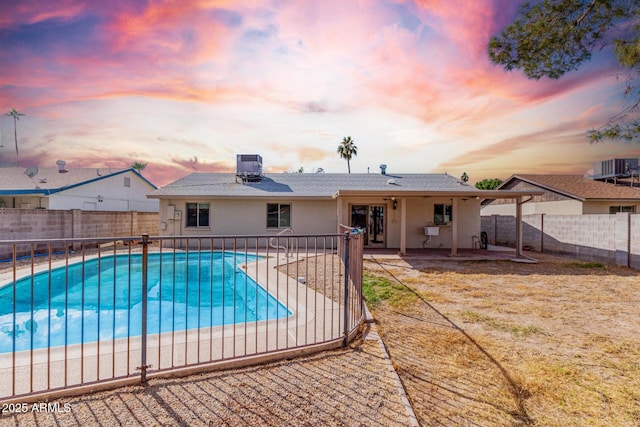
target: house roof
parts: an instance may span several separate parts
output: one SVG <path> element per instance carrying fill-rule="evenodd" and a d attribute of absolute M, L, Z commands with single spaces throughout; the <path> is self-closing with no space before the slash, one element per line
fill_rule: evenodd
<path fill-rule="evenodd" d="M 261 181 L 242 184 L 233 173 L 193 173 L 161 188 L 149 195 L 150 198 L 185 198 L 202 197 L 235 198 L 241 197 L 256 198 L 266 197 L 309 198 L 332 198 L 337 196 L 366 194 L 371 195 L 381 194 L 394 195 L 456 194 L 462 197 L 468 195 L 484 197 L 486 193 L 447 174 L 355 174 L 305 173 L 301 174 L 293 173 L 266 174 Z M 501 196 L 506 196 L 505 192 L 499 192 Z"/>
<path fill-rule="evenodd" d="M 46 195 L 53 194 L 76 187 L 129 172 L 133 173 L 154 189 L 158 188 L 132 168 L 116 169 L 111 168 L 107 169 L 95 168 L 72 168 L 61 174 L 57 167 L 51 168 L 34 168 L 28 172 L 37 172 L 32 176 L 27 175 L 27 169 L 16 167 L 8 167 L 6 168 L 0 168 L 0 194 L 42 194 Z"/>
<path fill-rule="evenodd" d="M 525 174 L 521 175 L 513 175 L 502 184 L 498 189 L 507 186 L 515 180 L 520 180 L 539 187 L 545 189 L 582 201 L 591 200 L 640 200 L 640 188 L 626 185 L 617 185 L 595 180 L 579 175 L 548 175 Z"/>

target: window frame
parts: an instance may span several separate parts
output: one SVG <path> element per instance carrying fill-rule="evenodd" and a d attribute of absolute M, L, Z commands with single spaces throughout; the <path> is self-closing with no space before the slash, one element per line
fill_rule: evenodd
<path fill-rule="evenodd" d="M 210 228 L 211 220 L 211 203 L 195 202 L 186 202 L 185 205 L 185 228 Z M 193 217 L 191 213 L 192 207 L 190 209 L 190 205 L 195 205 L 195 225 L 190 224 Z M 202 224 L 202 220 L 206 218 L 206 224 Z M 203 216 L 203 214 L 206 209 L 206 216 Z"/>
<path fill-rule="evenodd" d="M 292 209 L 292 203 L 267 203 L 266 208 L 266 229 L 285 229 L 291 227 Z M 275 220 L 278 225 L 273 225 L 273 215 L 275 214 Z M 288 207 L 288 213 L 283 212 L 283 207 Z M 286 219 L 287 222 L 283 224 Z M 272 208 L 275 207 L 275 210 Z"/>
<path fill-rule="evenodd" d="M 434 204 L 433 217 L 433 221 L 435 225 L 443 225 L 451 223 L 453 219 L 453 206 L 450 204 L 441 203 L 437 204 Z M 438 220 L 438 216 L 441 216 L 441 220 Z M 437 211 L 441 211 L 440 213 Z M 440 209 L 437 208 L 440 207 Z"/>
<path fill-rule="evenodd" d="M 610 205 L 609 208 L 609 214 L 616 215 L 614 214 L 621 213 L 636 213 L 636 206 L 634 205 Z"/>

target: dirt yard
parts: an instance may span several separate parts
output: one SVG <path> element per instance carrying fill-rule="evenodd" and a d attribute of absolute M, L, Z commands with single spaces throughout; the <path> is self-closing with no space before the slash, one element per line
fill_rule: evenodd
<path fill-rule="evenodd" d="M 632 270 L 560 257 L 532 253 L 540 262 L 536 264 L 521 264 L 508 261 L 446 262 L 367 258 L 365 269 L 366 294 L 381 335 L 421 425 L 449 425 L 640 426 L 640 272 Z"/>

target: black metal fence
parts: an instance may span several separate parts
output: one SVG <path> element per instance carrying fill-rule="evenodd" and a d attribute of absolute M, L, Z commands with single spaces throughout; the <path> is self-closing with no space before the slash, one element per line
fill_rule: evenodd
<path fill-rule="evenodd" d="M 144 382 L 151 376 L 252 364 L 345 345 L 352 339 L 363 319 L 362 280 L 362 235 L 348 232 L 343 234 L 319 235 L 156 237 L 59 240 L 0 241 L 2 249 L 10 248 L 11 257 L 0 261 L 0 378 L 0 402 L 20 401 L 133 382 Z"/>

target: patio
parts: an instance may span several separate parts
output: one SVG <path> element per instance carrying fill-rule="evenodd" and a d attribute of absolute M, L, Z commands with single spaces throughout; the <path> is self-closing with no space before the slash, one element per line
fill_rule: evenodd
<path fill-rule="evenodd" d="M 417 259 L 437 261 L 498 261 L 511 260 L 515 262 L 535 262 L 531 257 L 517 258 L 515 249 L 499 246 L 489 245 L 487 249 L 457 249 L 457 256 L 451 256 L 451 250 L 447 248 L 431 249 L 407 249 L 406 255 L 400 255 L 397 249 L 389 249 L 367 248 L 364 252 L 364 259 L 375 259 L 388 258 L 401 259 Z"/>

